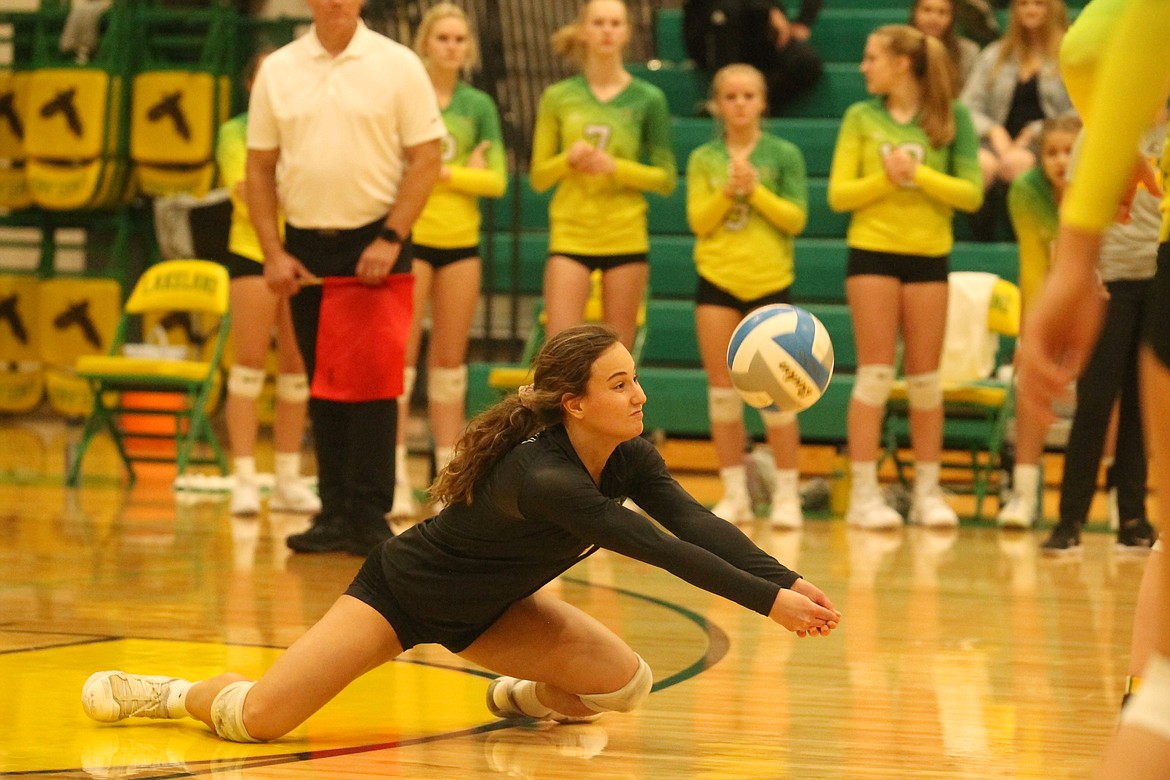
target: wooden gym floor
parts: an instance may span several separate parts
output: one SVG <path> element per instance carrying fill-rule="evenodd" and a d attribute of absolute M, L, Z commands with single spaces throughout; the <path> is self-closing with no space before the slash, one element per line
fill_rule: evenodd
<path fill-rule="evenodd" d="M 966 522 L 955 533 L 909 528 L 887 533 L 851 530 L 838 518 L 812 517 L 800 532 L 776 532 L 762 522 L 744 529 L 756 542 L 826 590 L 845 616 L 832 637 L 800 640 L 763 618 L 638 563 L 600 552 L 549 587 L 616 629 L 652 665 L 656 689 L 637 714 L 607 716 L 594 724 L 552 727 L 493 720 L 482 702 L 489 676 L 440 649 L 421 648 L 363 678 L 291 736 L 267 745 L 223 743 L 194 721 L 102 725 L 88 721 L 79 707 L 79 688 L 92 671 L 110 668 L 202 678 L 226 668 L 256 675 L 328 607 L 359 568 L 357 557 L 289 555 L 282 539 L 305 526 L 305 518 L 266 513 L 253 520 L 232 519 L 223 494 L 174 496 L 166 468 L 149 471 L 127 492 L 108 443 L 96 445 L 80 491 L 60 486 L 67 451 L 78 432 L 51 420 L 0 423 L 0 776 L 43 778 L 506 778 L 1061 778 L 1086 776 L 1115 724 L 1126 667 L 1135 596 L 1145 558 L 1116 553 L 1109 533 L 1088 533 L 1080 557 L 1052 562 L 1037 555 L 1043 532 L 1004 533 L 987 523 Z M 683 482 L 704 502 L 718 497 L 708 444 L 667 442 L 663 452 Z M 825 455 L 809 451 L 809 471 L 821 469 Z"/>

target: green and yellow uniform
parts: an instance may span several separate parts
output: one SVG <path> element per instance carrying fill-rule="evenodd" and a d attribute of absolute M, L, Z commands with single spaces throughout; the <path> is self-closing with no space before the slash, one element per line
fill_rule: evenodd
<path fill-rule="evenodd" d="M 229 189 L 232 211 L 228 248 L 234 254 L 260 262 L 264 259 L 258 238 L 250 220 L 247 204 L 237 185 L 245 179 L 247 155 L 246 137 L 248 114 L 244 112 L 223 123 L 218 130 L 216 149 L 216 156 L 220 185 Z"/>
<path fill-rule="evenodd" d="M 687 222 L 697 237 L 694 256 L 699 276 L 746 302 L 791 286 L 794 280 L 793 237 L 802 231 L 807 221 L 807 187 L 805 163 L 800 150 L 788 141 L 765 134 L 760 137 L 748 160 L 757 173 L 757 185 L 746 198 L 731 198 L 724 193 L 729 173 L 730 155 L 723 139 L 713 140 L 695 149 L 689 157 L 687 171 Z"/>
<path fill-rule="evenodd" d="M 1164 243 L 1170 241 L 1170 132 L 1165 140 L 1159 166 L 1161 187 L 1163 191 L 1163 195 L 1160 208 L 1162 215 L 1162 220 L 1159 235 L 1159 242 Z"/>
<path fill-rule="evenodd" d="M 506 158 L 498 112 L 494 103 L 487 94 L 460 81 L 442 115 L 447 132 L 442 142 L 442 161 L 450 172 L 449 180 L 437 183 L 412 231 L 415 242 L 427 246 L 446 249 L 475 246 L 479 243 L 480 215 L 478 197 L 500 197 L 506 190 Z M 470 168 L 465 165 L 471 152 L 484 140 L 490 143 L 486 151 L 487 168 Z"/>
<path fill-rule="evenodd" d="M 1017 238 L 1019 250 L 1019 283 L 1024 311 L 1037 300 L 1051 262 L 1051 246 L 1056 237 L 1059 219 L 1058 204 L 1053 186 L 1039 167 L 1035 167 L 1017 178 L 1010 186 L 1008 197 L 1008 210 Z"/>
<path fill-rule="evenodd" d="M 672 149 L 669 113 L 665 97 L 660 89 L 635 77 L 620 94 L 605 102 L 598 101 L 584 77 L 579 74 L 549 86 L 540 98 L 535 127 L 530 172 L 532 187 L 540 193 L 558 184 L 550 206 L 550 253 L 605 255 L 643 253 L 649 250 L 644 191 L 668 196 L 676 185 L 676 165 Z M 567 151 L 577 140 L 584 140 L 613 156 L 617 169 L 610 175 L 589 175 L 571 169 L 567 160 Z"/>
<path fill-rule="evenodd" d="M 900 123 L 887 112 L 883 98 L 878 97 L 851 105 L 843 118 L 830 171 L 828 197 L 832 210 L 853 212 L 846 240 L 850 247 L 873 251 L 935 257 L 947 255 L 953 246 L 953 210 L 974 211 L 982 204 L 982 181 L 978 158 L 978 139 L 966 107 L 956 101 L 953 105 L 957 133 L 949 145 L 935 149 L 917 122 Z M 882 161 L 885 154 L 894 149 L 904 149 L 918 161 L 913 186 L 901 187 L 887 177 Z"/>
<path fill-rule="evenodd" d="M 1062 42 L 1061 69 L 1070 97 L 1085 123 L 1085 139 L 1078 164 L 1078 170 L 1061 205 L 1062 220 L 1071 227 L 1094 232 L 1103 231 L 1114 219 L 1117 204 L 1130 178 L 1139 140 L 1166 94 L 1166 86 L 1170 77 L 1170 58 L 1167 54 L 1167 36 L 1170 32 L 1170 0 L 1094 0 L 1084 8 Z M 1164 220 L 1162 236 L 1164 241 L 1170 228 Z"/>

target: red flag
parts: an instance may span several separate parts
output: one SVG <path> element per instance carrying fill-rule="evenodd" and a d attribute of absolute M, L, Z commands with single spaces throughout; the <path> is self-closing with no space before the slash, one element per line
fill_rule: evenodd
<path fill-rule="evenodd" d="M 413 307 L 413 274 L 390 274 L 382 286 L 367 286 L 354 277 L 324 277 L 316 347 L 316 363 L 311 384 L 312 397 L 326 400 L 352 402 L 393 399 L 402 394 L 405 354 Z"/>

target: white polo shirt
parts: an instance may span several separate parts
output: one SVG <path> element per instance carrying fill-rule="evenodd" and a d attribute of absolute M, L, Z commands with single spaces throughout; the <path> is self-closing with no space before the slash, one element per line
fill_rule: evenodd
<path fill-rule="evenodd" d="M 280 150 L 277 172 L 278 195 L 289 224 L 303 228 L 354 228 L 385 216 L 395 199 L 404 169 L 403 148 L 442 138 L 446 132 L 429 77 L 418 57 L 409 49 L 367 28 L 361 20 L 347 48 L 334 58 L 321 46 L 314 26 L 307 34 L 267 56 L 257 75 L 250 98 L 247 143 L 249 149 Z"/>

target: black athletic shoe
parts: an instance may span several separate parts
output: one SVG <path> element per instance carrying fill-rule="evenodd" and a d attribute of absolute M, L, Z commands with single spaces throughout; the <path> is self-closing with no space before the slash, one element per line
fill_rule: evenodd
<path fill-rule="evenodd" d="M 1041 551 L 1044 555 L 1053 556 L 1060 556 L 1081 551 L 1080 528 L 1063 523 L 1058 523 L 1053 529 L 1049 538 L 1041 545 Z"/>
<path fill-rule="evenodd" d="M 346 544 L 344 551 L 352 555 L 366 557 L 383 542 L 396 535 L 384 521 L 370 523 L 367 527 L 359 529 L 347 529 Z"/>
<path fill-rule="evenodd" d="M 1117 550 L 1121 552 L 1142 553 L 1148 552 L 1157 538 L 1157 533 L 1145 518 L 1134 519 L 1122 521 L 1119 526 L 1117 540 Z"/>
<path fill-rule="evenodd" d="M 314 517 L 313 524 L 307 531 L 289 536 L 286 541 L 287 546 L 295 552 L 304 553 L 347 552 L 350 540 L 346 530 L 337 520 L 321 515 Z"/>

